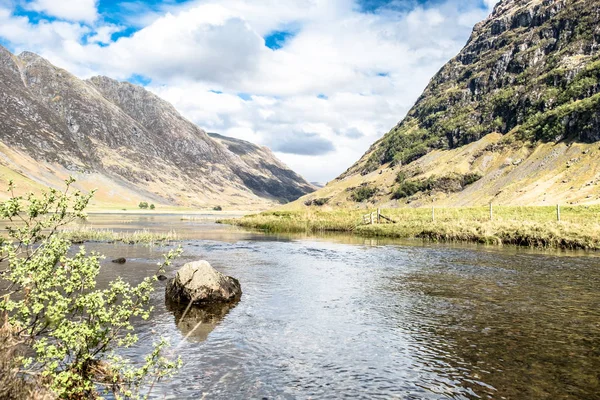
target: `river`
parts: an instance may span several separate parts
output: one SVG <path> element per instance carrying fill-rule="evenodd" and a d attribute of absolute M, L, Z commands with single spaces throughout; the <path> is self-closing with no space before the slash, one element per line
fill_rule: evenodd
<path fill-rule="evenodd" d="M 344 236 L 311 237 L 278 235 L 272 236 L 199 220 L 182 221 L 180 216 L 92 215 L 88 224 L 119 229 L 177 230 L 185 253 L 168 271 L 170 275 L 185 262 L 204 258 L 220 271 L 239 279 L 244 293 L 239 304 L 208 321 L 185 339 L 195 321 L 176 321 L 176 315 L 165 307 L 162 286 L 153 296 L 154 313 L 149 321 L 136 323 L 141 341 L 128 354 L 137 359 L 160 336 L 169 338 L 174 345 L 173 353 L 182 357 L 184 366 L 175 377 L 158 385 L 152 396 L 171 399 L 293 398 L 470 399 L 600 399 L 600 259 L 595 254 L 467 245 L 426 244 L 419 241 L 383 241 Z M 133 283 L 154 272 L 162 254 L 175 245 L 152 247 L 88 242 L 85 248 L 106 254 L 101 277 L 103 283 L 119 275 Z M 126 265 L 112 264 L 110 259 L 125 256 Z"/>

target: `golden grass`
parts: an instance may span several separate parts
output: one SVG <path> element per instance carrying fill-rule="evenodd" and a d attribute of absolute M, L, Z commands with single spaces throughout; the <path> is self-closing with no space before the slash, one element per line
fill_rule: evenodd
<path fill-rule="evenodd" d="M 419 238 L 435 241 L 461 241 L 491 244 L 510 244 L 533 247 L 600 250 L 600 206 L 571 206 L 561 208 L 561 221 L 557 222 L 556 207 L 494 207 L 492 220 L 487 207 L 454 208 L 435 208 L 435 221 L 432 219 L 432 208 L 403 208 L 382 210 L 382 214 L 393 219 L 396 224 L 362 224 L 362 218 L 366 210 L 344 210 L 324 211 L 312 208 L 305 211 L 276 211 L 250 215 L 240 219 L 221 220 L 219 222 L 272 232 L 293 232 L 314 233 L 332 231 L 352 233 L 363 236 L 375 236 L 405 238 Z"/>
<path fill-rule="evenodd" d="M 61 235 L 75 243 L 80 243 L 88 241 L 119 242 L 130 244 L 147 244 L 178 240 L 178 237 L 175 231 L 163 232 L 152 232 L 145 230 L 130 232 L 118 232 L 106 229 L 96 229 L 84 227 L 75 229 L 65 229 L 60 232 Z"/>

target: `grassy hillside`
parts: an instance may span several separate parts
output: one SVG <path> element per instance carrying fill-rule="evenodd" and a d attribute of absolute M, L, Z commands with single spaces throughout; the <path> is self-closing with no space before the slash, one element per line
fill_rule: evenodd
<path fill-rule="evenodd" d="M 554 205 L 558 203 L 565 205 L 587 205 L 600 203 L 600 165 L 597 161 L 600 157 L 600 145 L 573 142 L 547 143 L 533 145 L 522 142 L 511 135 L 491 134 L 474 143 L 450 150 L 435 150 L 407 165 L 387 164 L 366 175 L 355 174 L 331 182 L 324 188 L 282 208 L 286 210 L 297 210 L 309 207 L 314 209 L 351 208 L 388 207 L 428 207 L 432 205 L 448 207 L 483 205 L 493 203 L 500 205 Z M 355 196 L 361 192 L 369 196 Z"/>

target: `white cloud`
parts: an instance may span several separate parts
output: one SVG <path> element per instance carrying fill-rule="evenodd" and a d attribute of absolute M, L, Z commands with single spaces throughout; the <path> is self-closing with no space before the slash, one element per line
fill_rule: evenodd
<path fill-rule="evenodd" d="M 124 29 L 124 27 L 117 25 L 112 24 L 109 24 L 98 27 L 95 31 L 94 34 L 90 35 L 87 40 L 88 43 L 92 43 L 109 44 L 112 40 L 112 35 Z"/>
<path fill-rule="evenodd" d="M 484 0 L 485 5 L 487 6 L 490 11 L 492 10 L 499 1 L 500 0 Z"/>
<path fill-rule="evenodd" d="M 154 10 L 137 18 L 145 26 L 133 35 L 111 42 L 111 36 L 121 27 L 99 23 L 91 28 L 72 22 L 44 22 L 33 25 L 26 18 L 12 16 L 9 11 L 0 9 L 0 37 L 10 42 L 14 49 L 27 49 L 38 52 L 56 64 L 82 77 L 98 73 L 125 80 L 133 74 L 145 75 L 153 80 L 148 88 L 171 102 L 185 116 L 207 130 L 248 140 L 272 147 L 287 164 L 313 181 L 327 181 L 341 173 L 360 157 L 371 144 L 398 122 L 406 113 L 434 73 L 464 45 L 474 24 L 487 15 L 476 0 L 469 8 L 463 1 L 451 0 L 402 12 L 389 8 L 373 13 L 359 13 L 353 0 L 298 0 L 294 1 L 266 0 L 205 0 L 184 6 L 178 5 L 159 15 Z M 277 52 L 265 47 L 263 38 L 273 30 L 292 29 L 295 34 Z M 135 3 L 128 3 L 125 8 L 140 7 Z"/>
<path fill-rule="evenodd" d="M 26 17 L 17 17 L 12 15 L 11 10 L 0 7 L 0 37 L 12 43 L 17 51 L 26 50 L 38 51 L 46 49 L 50 50 L 59 49 L 69 42 L 78 43 L 82 37 L 90 32 L 90 28 L 79 24 L 62 21 L 50 21 L 43 20 L 36 24 L 31 24 Z"/>
<path fill-rule="evenodd" d="M 82 21 L 90 23 L 95 21 L 98 17 L 97 10 L 97 0 L 35 0 L 26 4 L 26 7 L 31 10 L 43 13 L 50 16 L 71 21 Z"/>

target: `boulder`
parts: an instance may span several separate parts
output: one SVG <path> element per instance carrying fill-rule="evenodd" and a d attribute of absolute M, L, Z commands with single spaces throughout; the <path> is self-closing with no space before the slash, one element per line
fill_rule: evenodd
<path fill-rule="evenodd" d="M 114 263 L 120 264 L 124 264 L 126 263 L 126 259 L 124 258 L 118 258 L 111 261 Z"/>
<path fill-rule="evenodd" d="M 177 271 L 176 276 L 168 281 L 166 287 L 166 300 L 171 302 L 188 305 L 191 301 L 194 305 L 212 304 L 217 303 L 230 303 L 239 300 L 242 293 L 240 284 L 238 280 L 234 278 L 226 276 L 217 271 L 206 261 L 196 261 L 184 265 Z"/>

